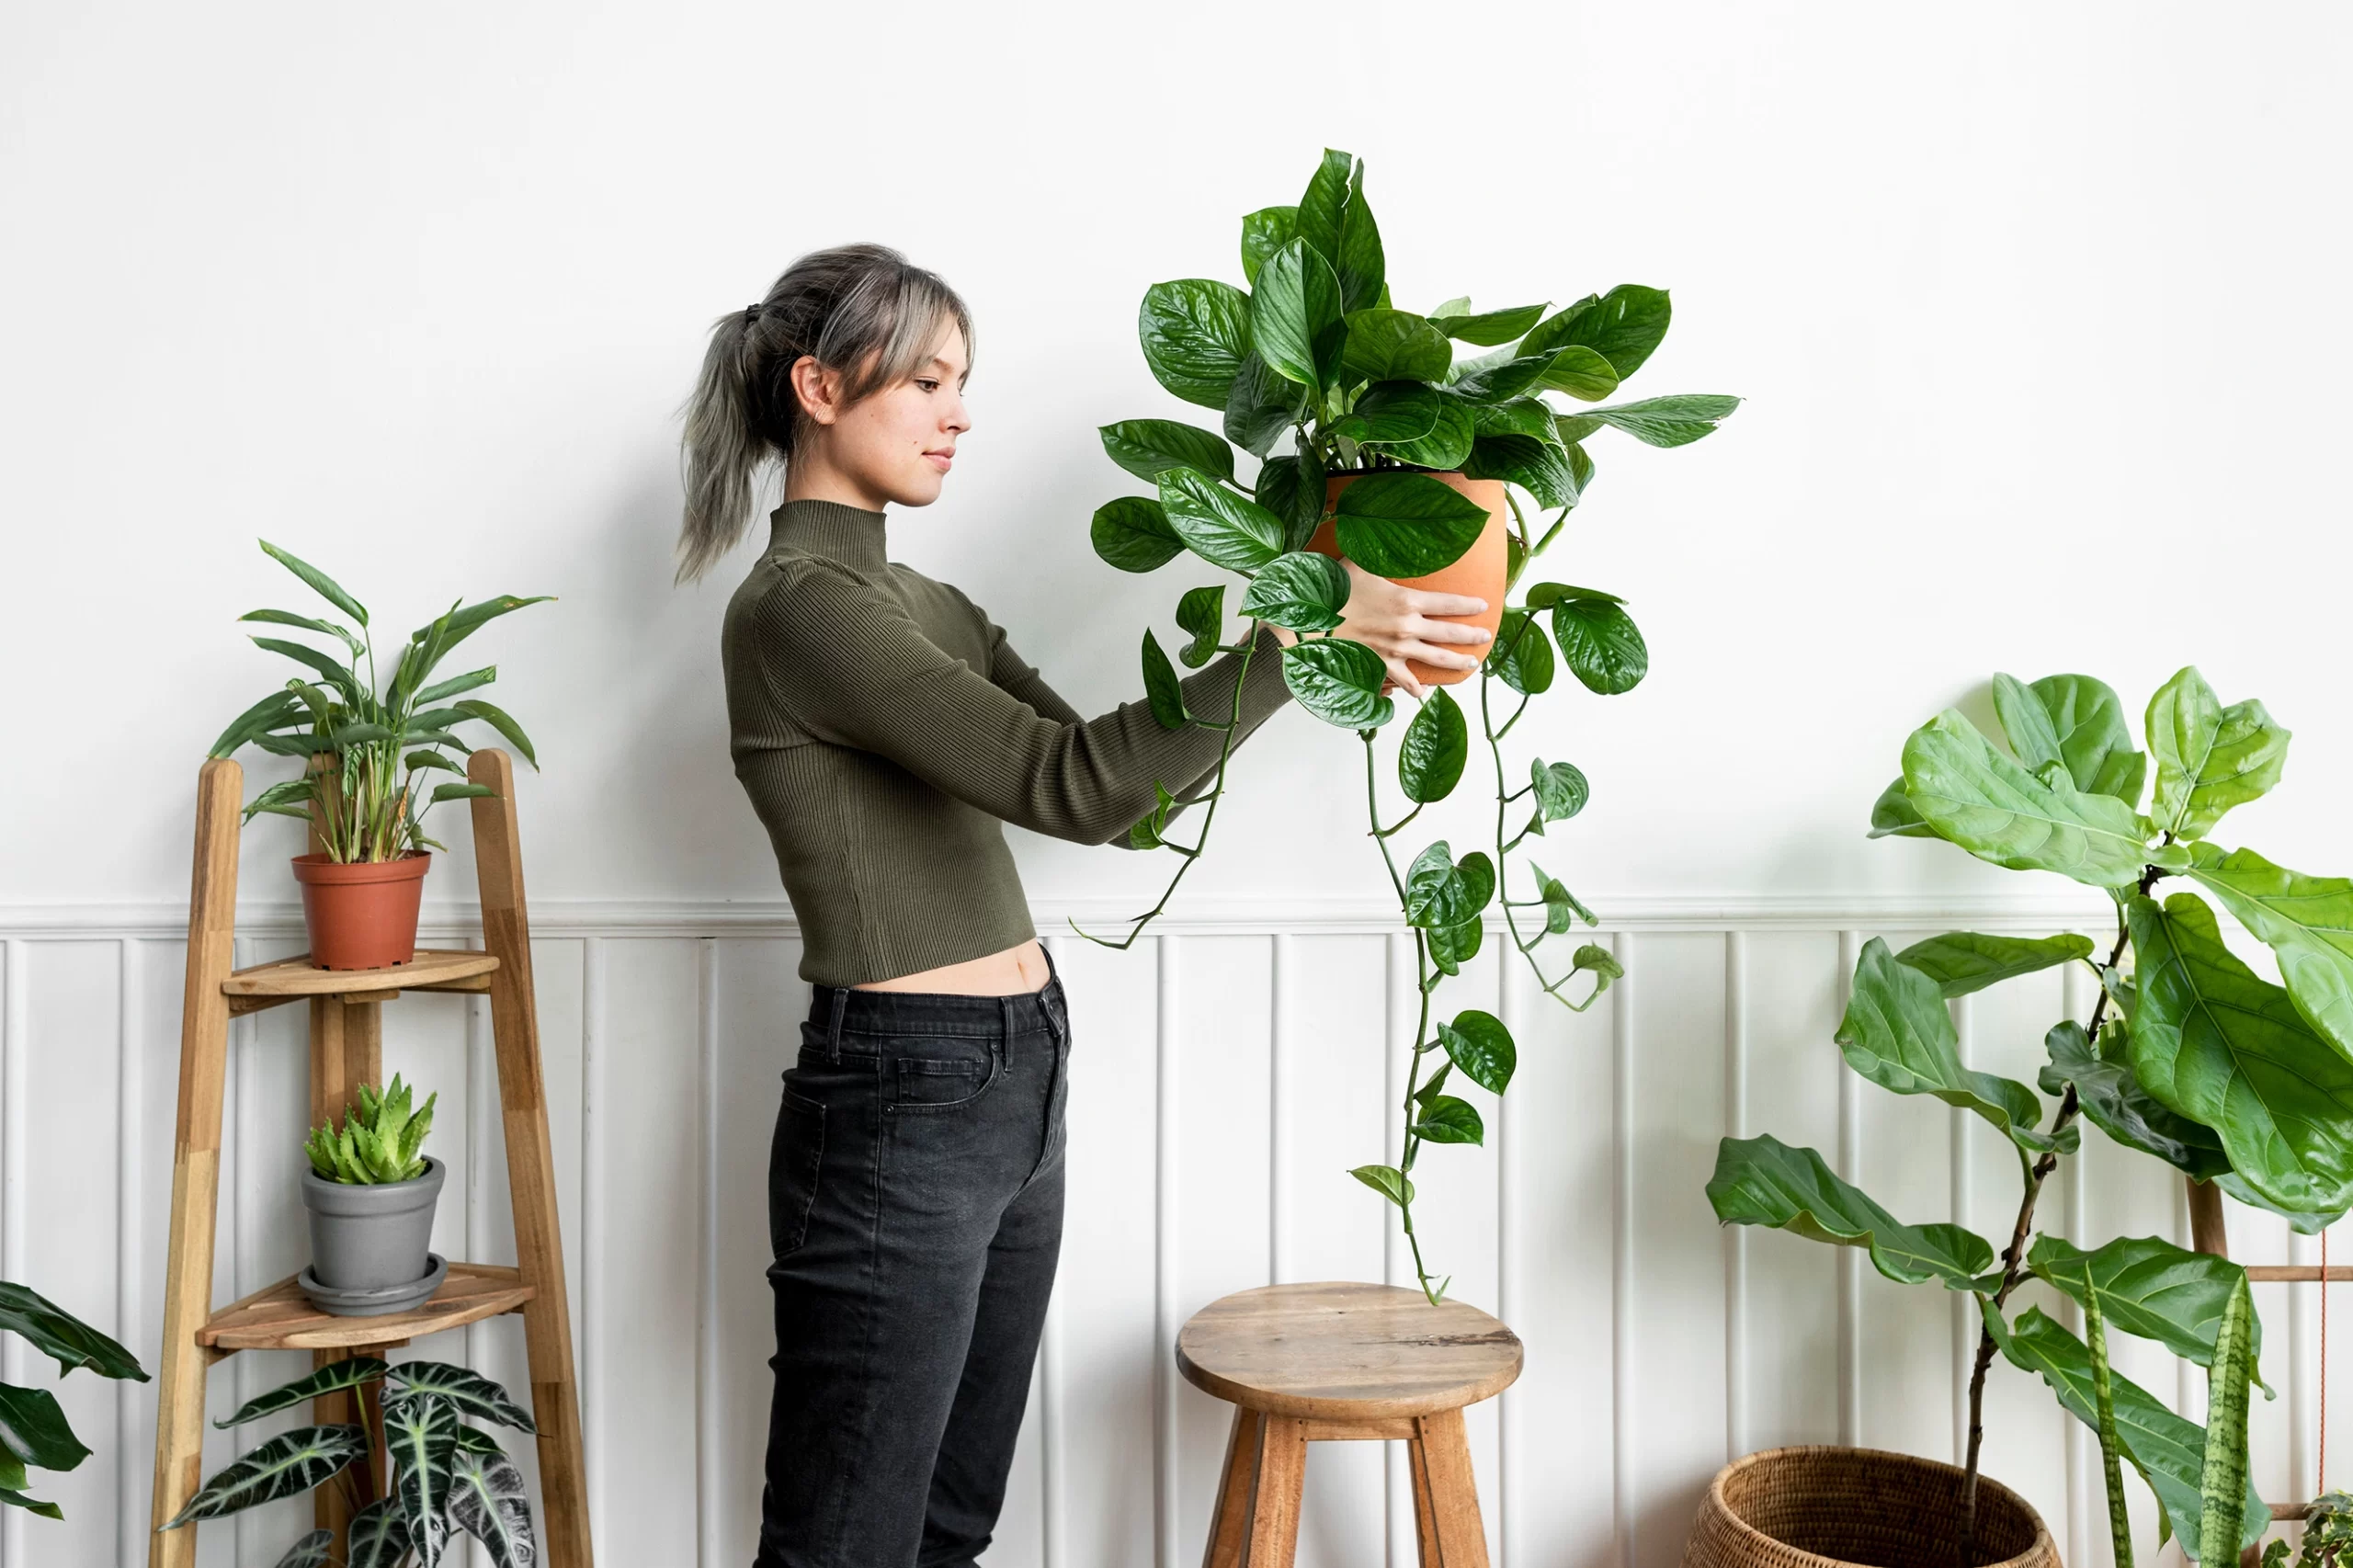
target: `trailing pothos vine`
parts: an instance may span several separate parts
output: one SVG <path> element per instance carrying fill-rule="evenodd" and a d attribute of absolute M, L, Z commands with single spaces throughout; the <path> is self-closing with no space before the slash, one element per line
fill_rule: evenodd
<path fill-rule="evenodd" d="M 1139 312 L 1141 346 L 1156 380 L 1178 398 L 1222 412 L 1222 435 L 1179 421 L 1137 418 L 1101 427 L 1105 452 L 1157 494 L 1115 498 L 1094 514 L 1093 546 L 1115 568 L 1149 573 L 1187 552 L 1245 578 L 1240 638 L 1225 642 L 1227 583 L 1190 587 L 1175 607 L 1185 667 L 1234 656 L 1231 699 L 1199 715 L 1154 631 L 1142 634 L 1142 670 L 1152 712 L 1162 726 L 1222 731 L 1219 756 L 1199 795 L 1182 801 L 1158 782 L 1154 808 L 1129 832 L 1131 846 L 1172 851 L 1179 860 L 1159 899 L 1117 935 L 1080 934 L 1125 949 L 1161 915 L 1205 850 L 1242 727 L 1242 698 L 1262 621 L 1297 634 L 1280 654 L 1287 688 L 1316 718 L 1356 732 L 1365 746 L 1368 824 L 1414 941 L 1418 1003 L 1397 1164 L 1360 1165 L 1351 1174 L 1397 1206 L 1423 1290 L 1436 1302 L 1446 1288 L 1426 1269 L 1413 1222 L 1414 1165 L 1425 1143 L 1482 1143 L 1478 1108 L 1448 1090 L 1453 1074 L 1500 1096 L 1516 1070 L 1516 1042 L 1498 1017 L 1474 1008 L 1438 1021 L 1432 997 L 1482 947 L 1490 910 L 1546 995 L 1581 1011 L 1622 971 L 1608 948 L 1584 942 L 1561 961 L 1552 942 L 1597 916 L 1525 853 L 1526 841 L 1583 810 L 1589 784 L 1573 763 L 1538 759 L 1512 773 L 1503 743 L 1563 665 L 1599 696 L 1630 691 L 1648 671 L 1647 645 L 1620 597 L 1546 581 L 1508 602 L 1528 563 L 1557 540 L 1595 473 L 1583 442 L 1607 426 L 1654 447 L 1681 447 L 1711 433 L 1738 399 L 1689 394 L 1563 411 L 1546 393 L 1597 404 L 1650 358 L 1671 320 L 1666 292 L 1629 284 L 1552 311 L 1544 303 L 1477 312 L 1461 297 L 1422 314 L 1394 307 L 1359 160 L 1328 150 L 1297 205 L 1265 208 L 1244 218 L 1240 257 L 1247 289 L 1199 278 L 1153 285 Z M 1495 776 L 1492 839 L 1460 857 L 1440 838 L 1401 867 L 1392 840 L 1460 784 L 1472 751 L 1464 706 L 1438 687 L 1403 729 L 1394 767 L 1408 809 L 1383 824 L 1376 737 L 1395 713 L 1382 657 L 1339 632 L 1351 585 L 1343 559 L 1379 577 L 1418 580 L 1457 562 L 1488 532 L 1492 508 L 1467 483 L 1501 499 L 1506 608 L 1478 677 L 1480 733 Z M 1202 808 L 1190 841 L 1171 835 L 1172 819 L 1192 804 Z M 1259 460 L 1254 479 L 1237 476 L 1235 448 Z M 1458 361 L 1454 343 L 1490 351 Z M 1516 897 L 1514 856 L 1527 866 Z"/>

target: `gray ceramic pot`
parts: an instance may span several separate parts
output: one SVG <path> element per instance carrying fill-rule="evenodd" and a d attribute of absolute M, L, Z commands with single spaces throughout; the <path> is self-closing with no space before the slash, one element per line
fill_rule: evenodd
<path fill-rule="evenodd" d="M 427 1251 L 438 1198 L 447 1174 L 444 1164 L 428 1158 L 425 1174 L 412 1181 L 380 1185 L 352 1185 L 324 1180 L 307 1168 L 301 1176 L 312 1244 L 313 1273 L 319 1284 L 340 1291 L 381 1290 L 419 1281 L 428 1271 Z"/>

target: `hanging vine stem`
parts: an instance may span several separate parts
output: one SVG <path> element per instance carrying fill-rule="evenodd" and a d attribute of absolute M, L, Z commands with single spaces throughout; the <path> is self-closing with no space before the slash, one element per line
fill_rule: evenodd
<path fill-rule="evenodd" d="M 1222 722 L 1193 718 L 1190 723 L 1224 732 L 1211 791 L 1185 804 L 1206 803 L 1194 843 L 1188 846 L 1161 839 L 1159 846 L 1178 853 L 1182 861 L 1154 905 L 1132 920 L 1126 937 L 1114 940 L 1085 930 L 1073 917 L 1068 921 L 1074 933 L 1113 950 L 1126 950 L 1165 910 L 1183 880 L 1205 849 L 1217 808 L 1225 790 L 1227 771 L 1240 727 L 1242 702 L 1250 664 L 1256 651 L 1260 620 L 1251 619 L 1239 645 L 1221 645 L 1218 652 L 1240 654 L 1227 720 Z M 1167 803 L 1156 808 L 1154 817 L 1155 835 L 1165 825 Z"/>
<path fill-rule="evenodd" d="M 1611 977 L 1604 969 L 1588 966 L 1573 967 L 1556 980 L 1548 980 L 1535 950 L 1552 932 L 1549 915 L 1546 928 L 1524 940 L 1517 924 L 1516 908 L 1550 905 L 1547 899 L 1514 902 L 1509 893 L 1509 854 L 1529 835 L 1535 822 L 1506 841 L 1506 812 L 1511 802 L 1535 791 L 1533 782 L 1507 794 L 1500 744 L 1528 707 L 1529 698 L 1524 692 L 1511 716 L 1499 729 L 1493 722 L 1490 702 L 1491 671 L 1483 666 L 1480 678 L 1480 705 L 1483 731 L 1489 744 L 1496 784 L 1495 833 L 1496 896 L 1502 908 L 1512 946 L 1523 956 L 1544 994 L 1574 1012 L 1585 1012 L 1607 990 Z M 1593 988 L 1583 1001 L 1572 1001 L 1561 989 L 1589 967 L 1596 977 Z M 1506 654 L 1533 621 L 1524 617 L 1506 650 Z"/>
<path fill-rule="evenodd" d="M 1430 997 L 1444 976 L 1432 978 L 1427 932 L 1413 926 L 1415 951 L 1418 1011 L 1405 1093 L 1401 1108 L 1404 1124 L 1397 1171 L 1401 1180 L 1392 1198 L 1400 1210 L 1402 1228 L 1411 1248 L 1416 1278 L 1427 1298 L 1434 1306 L 1441 1301 L 1451 1275 L 1433 1286 L 1427 1272 L 1413 1223 L 1410 1175 L 1422 1141 L 1415 1130 L 1421 1060 L 1439 1044 L 1429 1034 Z M 1358 731 L 1365 750 L 1368 821 L 1403 912 L 1410 918 L 1404 882 L 1395 865 L 1388 841 L 1420 814 L 1421 804 L 1384 829 L 1379 820 L 1374 744 L 1377 730 Z"/>

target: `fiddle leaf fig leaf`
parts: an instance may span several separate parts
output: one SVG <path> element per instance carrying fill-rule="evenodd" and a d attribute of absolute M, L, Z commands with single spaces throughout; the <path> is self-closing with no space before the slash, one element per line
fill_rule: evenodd
<path fill-rule="evenodd" d="M 2187 665 L 2153 696 L 2145 719 L 2149 745 L 2157 761 L 2154 815 L 2159 827 L 2183 839 L 2201 839 L 2231 807 L 2259 798 L 2279 781 L 2290 733 L 2272 721 L 2261 702 L 2251 699 L 2224 708 L 2196 668 Z"/>
<path fill-rule="evenodd" d="M 1223 584 L 1192 588 L 1181 597 L 1176 614 L 1176 625 L 1192 635 L 1192 641 L 1180 650 L 1179 658 L 1188 668 L 1199 668 L 1214 657 L 1224 624 Z"/>
<path fill-rule="evenodd" d="M 1218 566 L 1243 573 L 1253 573 L 1284 551 L 1283 522 L 1261 506 L 1231 491 L 1198 471 L 1176 467 L 1163 472 L 1157 478 L 1161 507 L 1172 530 L 1196 553 Z"/>
<path fill-rule="evenodd" d="M 1438 1036 L 1452 1064 L 1481 1087 L 1499 1096 L 1505 1093 L 1517 1068 L 1516 1045 L 1506 1027 L 1492 1014 L 1477 1009 L 1465 1009 L 1449 1024 L 1439 1024 Z"/>
<path fill-rule="evenodd" d="M 1788 1146 L 1768 1134 L 1754 1139 L 1722 1139 L 1715 1169 L 1705 1191 L 1721 1222 L 1768 1226 L 1814 1241 L 1865 1249 L 1880 1274 L 1904 1285 L 1939 1279 L 1949 1290 L 1967 1291 L 1995 1265 L 1994 1248 L 1981 1237 L 1959 1226 L 1948 1224 L 1904 1225 L 1861 1190 L 1839 1178 L 1813 1149 Z"/>
<path fill-rule="evenodd" d="M 2211 1366 L 2223 1309 L 2233 1290 L 2245 1280 L 2245 1268 L 2225 1257 L 2187 1250 L 2157 1237 L 2119 1238 L 2089 1252 L 2046 1233 L 2037 1235 L 2027 1256 L 2031 1270 L 2081 1305 L 2096 1293 L 2109 1326 L 2164 1344 L 2173 1354 L 2200 1366 Z M 2260 1325 L 2254 1332 L 2254 1350 L 2259 1358 Z"/>
<path fill-rule="evenodd" d="M 1260 570 L 1246 590 L 1241 607 L 1241 614 L 1302 632 L 1329 631 L 1339 628 L 1351 585 L 1342 562 L 1321 552 L 1296 551 L 1284 553 Z"/>
<path fill-rule="evenodd" d="M 1551 687 L 1556 670 L 1552 646 L 1539 620 L 1529 611 L 1518 608 L 1505 609 L 1497 632 L 1485 661 L 1485 669 L 1516 691 L 1528 696 L 1540 695 Z"/>
<path fill-rule="evenodd" d="M 2134 897 L 2126 909 L 2136 958 L 2137 1000 L 2131 1028 L 2132 1069 L 2148 1094 L 2177 1113 L 2217 1132 L 2236 1173 L 2275 1205 L 2308 1212 L 2353 1205 L 2353 1066 L 2310 1027 L 2284 990 L 2260 979 L 2223 945 L 2213 912 L 2194 894 L 2181 892 L 2159 905 L 2148 897 Z"/>
<path fill-rule="evenodd" d="M 1120 468 L 1147 482 L 1156 481 L 1160 473 L 1173 468 L 1188 468 L 1230 483 L 1233 477 L 1232 448 L 1218 435 L 1181 422 L 1155 419 L 1135 419 L 1101 426 L 1098 432 L 1106 452 Z"/>
<path fill-rule="evenodd" d="M 1444 687 L 1436 687 L 1422 703 L 1402 736 L 1398 757 L 1398 777 L 1402 793 L 1415 803 L 1430 803 L 1445 799 L 1458 784 L 1468 757 L 1467 723 L 1461 709 Z"/>
<path fill-rule="evenodd" d="M 1186 401 L 1220 411 L 1226 406 L 1229 389 L 1252 342 L 1252 299 L 1229 284 L 1211 279 L 1192 278 L 1159 283 L 1147 290 L 1139 310 L 1139 335 L 1147 365 L 1165 390 Z"/>
<path fill-rule="evenodd" d="M 2110 795 L 2137 809 L 2143 786 L 2148 755 L 2136 750 L 2120 702 L 2111 688 L 2092 677 L 2070 675 L 2047 676 L 2029 686 L 1998 673 L 1992 683 L 1993 700 L 2014 755 L 2030 771 L 2039 771 L 2052 762 L 2063 762 L 2078 790 Z"/>
<path fill-rule="evenodd" d="M 1422 1107 L 1419 1119 L 1413 1123 L 1410 1131 L 1428 1142 L 1481 1144 L 1483 1141 L 1483 1123 L 1476 1108 L 1467 1102 L 1454 1096 L 1439 1095 Z"/>
<path fill-rule="evenodd" d="M 1425 576 L 1452 563 L 1471 549 L 1487 527 L 1490 516 L 1483 506 L 1435 478 L 1414 473 L 1374 473 L 1355 480 L 1339 492 L 1336 505 L 1336 535 L 1341 553 L 1375 575 L 1395 579 Z"/>
<path fill-rule="evenodd" d="M 2050 1061 L 2038 1076 L 2043 1093 L 2058 1096 L 2073 1084 L 2085 1116 L 2116 1142 L 2163 1159 L 2196 1180 L 2211 1180 L 2231 1169 L 2221 1141 L 2211 1129 L 2176 1114 L 2146 1093 L 2132 1072 L 2122 1021 L 2111 1018 L 2103 1029 L 2103 1048 L 2095 1051 L 2083 1024 L 2066 1019 L 2048 1031 L 2044 1041 Z"/>
<path fill-rule="evenodd" d="M 1911 734 L 1904 749 L 1904 790 L 1913 807 L 1939 835 L 1984 859 L 2012 869 L 2053 870 L 2090 885 L 2122 888 L 2136 883 L 2146 863 L 2175 870 L 2188 868 L 2188 855 L 2179 846 L 2151 846 L 2148 822 L 2114 796 L 2077 791 L 2063 767 L 2048 767 L 2039 776 L 2001 754 L 1957 710 L 1949 709 Z"/>
<path fill-rule="evenodd" d="M 1329 724 L 1362 731 L 1384 724 L 1393 714 L 1392 699 L 1380 694 L 1388 672 L 1379 654 L 1360 642 L 1320 637 L 1301 642 L 1282 651 L 1282 672 L 1286 686 L 1302 707 Z"/>
<path fill-rule="evenodd" d="M 1273 371 L 1290 381 L 1313 389 L 1337 380 L 1347 331 L 1340 281 L 1329 261 L 1302 236 L 1279 249 L 1262 265 L 1250 299 L 1249 344 Z"/>
<path fill-rule="evenodd" d="M 1183 551 L 1185 543 L 1170 524 L 1159 501 L 1143 497 L 1121 496 L 1105 505 L 1095 512 L 1090 529 L 1091 542 L 1099 558 L 1117 569 L 1133 573 L 1152 572 Z"/>
<path fill-rule="evenodd" d="M 1925 940 L 1897 953 L 1897 960 L 1924 973 L 1937 983 L 1944 998 L 1952 999 L 2013 978 L 2079 960 L 2088 960 L 2094 949 L 2090 939 L 2073 933 L 2038 938 L 1951 931 Z"/>
<path fill-rule="evenodd" d="M 1899 778 L 1886 788 L 1875 802 L 1871 812 L 1869 837 L 1903 836 L 1937 837 L 1937 830 L 1921 817 L 1911 802 L 1903 779 Z"/>
<path fill-rule="evenodd" d="M 2308 876 L 2274 864 L 2249 848 L 2223 853 L 2209 844 L 2192 846 L 2190 877 L 2211 892 L 2233 916 L 2274 951 L 2290 996 L 2304 1017 L 2344 1055 L 2353 1059 L 2353 880 Z"/>
<path fill-rule="evenodd" d="M 1965 1068 L 1959 1060 L 1959 1039 L 1936 979 L 1897 960 L 1881 937 L 1866 943 L 1855 971 L 1849 1004 L 1836 1039 L 1848 1064 L 1867 1079 L 1897 1094 L 1927 1094 L 1982 1117 L 2026 1150 L 2072 1152 L 2071 1128 L 2057 1142 L 2036 1130 L 2044 1108 L 2036 1091 L 2014 1080 Z"/>
<path fill-rule="evenodd" d="M 1148 701 L 1155 722 L 1164 729 L 1181 730 L 1191 721 L 1182 687 L 1152 630 L 1144 631 L 1142 647 L 1142 668 Z"/>
<path fill-rule="evenodd" d="M 1561 597 L 1551 604 L 1553 635 L 1571 671 L 1590 690 L 1602 695 L 1619 695 L 1634 688 L 1648 672 L 1647 646 L 1637 626 L 1620 603 L 1611 597 Z"/>

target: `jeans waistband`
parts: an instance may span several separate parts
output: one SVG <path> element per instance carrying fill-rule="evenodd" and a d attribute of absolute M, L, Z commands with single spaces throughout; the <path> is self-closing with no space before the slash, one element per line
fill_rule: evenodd
<path fill-rule="evenodd" d="M 844 1034 L 973 1038 L 1008 1040 L 1022 1034 L 1051 1033 L 1058 1043 L 1065 1038 L 1068 1027 L 1066 1003 L 1051 952 L 1040 944 L 1049 966 L 1049 980 L 1036 992 L 997 996 L 862 989 L 819 984 L 813 986 L 808 1022 L 826 1034 L 829 1053 L 837 1051 Z"/>

